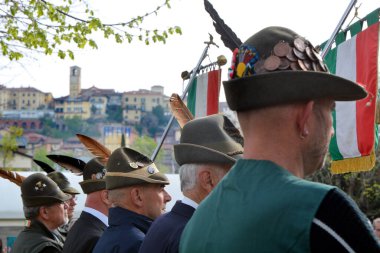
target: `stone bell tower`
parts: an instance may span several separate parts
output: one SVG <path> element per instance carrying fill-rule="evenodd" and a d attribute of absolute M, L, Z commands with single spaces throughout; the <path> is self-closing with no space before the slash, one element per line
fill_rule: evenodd
<path fill-rule="evenodd" d="M 79 96 L 81 89 L 81 68 L 77 66 L 74 66 L 70 67 L 70 91 L 69 95 L 71 98 L 75 98 Z"/>

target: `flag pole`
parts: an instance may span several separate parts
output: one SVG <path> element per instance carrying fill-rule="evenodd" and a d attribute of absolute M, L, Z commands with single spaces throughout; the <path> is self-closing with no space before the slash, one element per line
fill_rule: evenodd
<path fill-rule="evenodd" d="M 213 38 L 210 33 L 210 40 L 206 42 L 205 41 L 206 46 L 203 51 L 201 56 L 196 66 L 192 71 L 191 73 L 192 73 L 191 77 L 181 97 L 183 101 L 186 97 L 187 93 L 191 86 L 198 72 L 201 67 L 201 64 L 205 58 L 207 54 L 208 48 L 209 50 L 210 45 L 214 45 L 218 47 L 213 41 Z M 169 131 L 174 119 L 173 113 L 169 120 L 162 136 L 151 157 L 152 162 L 153 161 L 155 160 L 162 145 Z"/>
<path fill-rule="evenodd" d="M 351 1 L 347 8 L 338 24 L 332 34 L 326 45 L 323 50 L 321 55 L 322 59 L 324 59 L 332 45 L 338 33 L 346 19 L 349 14 L 354 6 L 356 4 L 357 0 L 351 0 Z"/>

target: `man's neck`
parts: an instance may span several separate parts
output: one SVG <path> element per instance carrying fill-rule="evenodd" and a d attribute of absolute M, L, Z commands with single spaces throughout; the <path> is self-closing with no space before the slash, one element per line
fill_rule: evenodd
<path fill-rule="evenodd" d="M 244 159 L 267 160 L 271 161 L 282 167 L 290 172 L 296 176 L 302 178 L 304 177 L 303 169 L 302 154 L 296 144 L 286 141 L 282 142 L 278 141 L 273 142 L 266 140 L 256 138 L 256 141 L 252 142 L 249 138 L 245 136 L 244 152 L 243 157 Z"/>

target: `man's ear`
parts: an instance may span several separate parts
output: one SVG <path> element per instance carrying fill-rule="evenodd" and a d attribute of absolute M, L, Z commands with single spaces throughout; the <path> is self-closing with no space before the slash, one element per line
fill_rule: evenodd
<path fill-rule="evenodd" d="M 105 205 L 110 206 L 111 204 L 110 199 L 109 201 L 108 190 L 103 190 L 100 192 L 100 196 L 102 201 Z"/>
<path fill-rule="evenodd" d="M 297 119 L 297 126 L 299 133 L 301 139 L 302 139 L 306 138 L 309 134 L 309 121 L 311 117 L 315 103 L 314 101 L 310 101 L 305 104 L 303 104 L 300 108 Z"/>
<path fill-rule="evenodd" d="M 131 188 L 130 192 L 130 196 L 133 204 L 138 207 L 142 207 L 143 205 L 143 188 L 139 186 L 135 186 Z"/>
<path fill-rule="evenodd" d="M 39 209 L 39 213 L 40 217 L 44 220 L 48 219 L 49 215 L 48 216 L 49 211 L 47 207 L 43 206 L 42 205 Z"/>
<path fill-rule="evenodd" d="M 212 180 L 211 173 L 208 169 L 202 169 L 199 173 L 199 181 L 202 188 L 208 193 L 213 189 L 213 184 Z"/>

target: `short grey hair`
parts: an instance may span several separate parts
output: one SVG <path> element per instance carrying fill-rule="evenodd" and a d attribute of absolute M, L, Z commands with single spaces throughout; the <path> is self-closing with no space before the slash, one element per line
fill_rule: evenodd
<path fill-rule="evenodd" d="M 180 182 L 181 186 L 181 190 L 182 192 L 190 190 L 194 188 L 197 182 L 197 173 L 199 169 L 202 165 L 198 164 L 184 164 L 180 166 L 179 170 Z"/>
<path fill-rule="evenodd" d="M 38 217 L 40 208 L 40 206 L 34 207 L 28 207 L 24 206 L 23 209 L 25 218 L 28 219 L 33 219 L 37 217 Z"/>
<path fill-rule="evenodd" d="M 121 201 L 125 198 L 125 189 L 124 187 L 122 188 L 118 188 L 110 190 L 108 190 L 108 196 L 109 200 L 112 204 L 117 203 Z"/>

